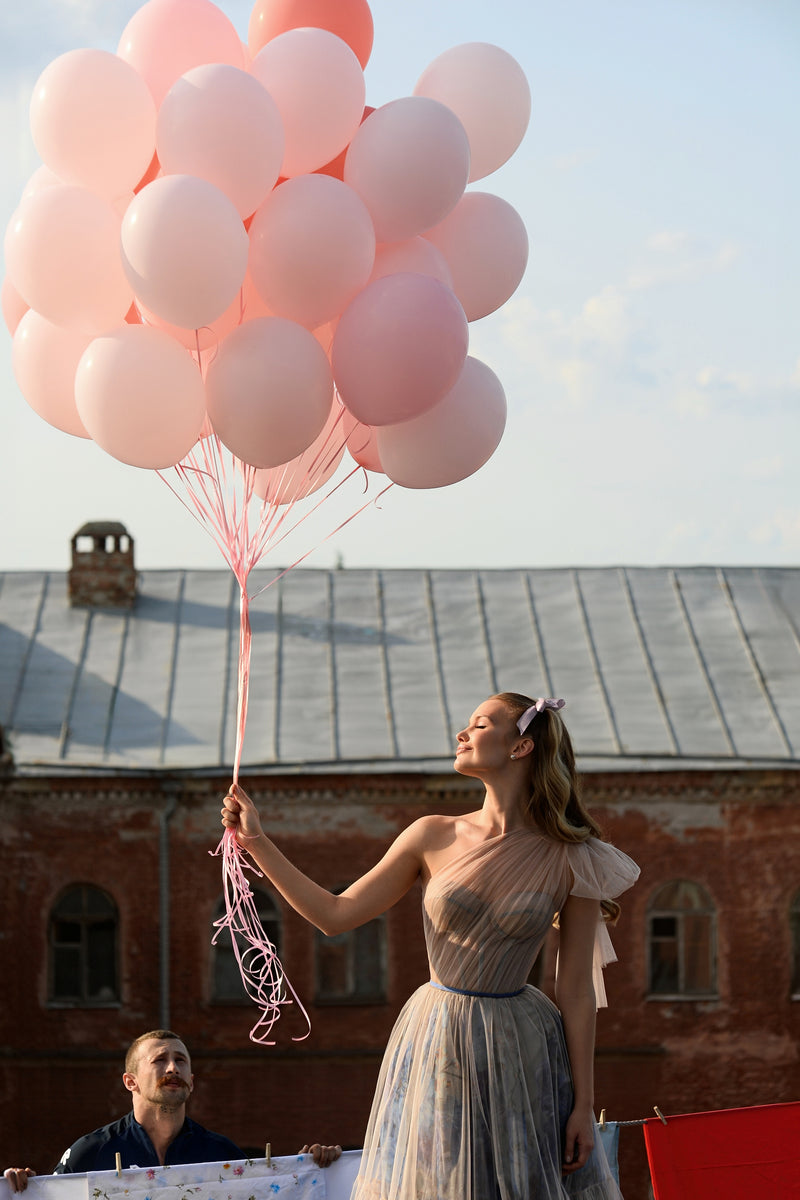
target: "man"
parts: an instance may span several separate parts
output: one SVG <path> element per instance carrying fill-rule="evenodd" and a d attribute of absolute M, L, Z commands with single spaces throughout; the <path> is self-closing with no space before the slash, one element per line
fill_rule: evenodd
<path fill-rule="evenodd" d="M 115 1170 L 118 1153 L 122 1168 L 210 1162 L 244 1158 L 242 1151 L 228 1138 L 207 1130 L 186 1116 L 186 1104 L 194 1086 L 189 1054 L 178 1034 L 163 1029 L 146 1032 L 133 1042 L 126 1055 L 123 1083 L 132 1096 L 132 1111 L 125 1116 L 80 1138 L 65 1151 L 53 1174 Z M 326 1166 L 340 1156 L 342 1147 L 315 1145 L 302 1147 L 301 1153 L 311 1153 L 319 1166 Z M 23 1192 L 34 1170 L 27 1168 L 7 1168 L 4 1174 L 13 1192 Z"/>

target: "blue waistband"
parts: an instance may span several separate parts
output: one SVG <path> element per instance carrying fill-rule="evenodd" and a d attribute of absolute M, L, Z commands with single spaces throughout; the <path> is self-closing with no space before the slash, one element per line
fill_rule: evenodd
<path fill-rule="evenodd" d="M 461 995 L 480 998 L 488 998 L 492 999 L 511 998 L 519 995 L 526 990 L 524 987 L 511 992 L 499 993 L 494 993 L 473 991 L 449 987 L 437 982 L 430 980 L 430 986 L 436 989 Z"/>

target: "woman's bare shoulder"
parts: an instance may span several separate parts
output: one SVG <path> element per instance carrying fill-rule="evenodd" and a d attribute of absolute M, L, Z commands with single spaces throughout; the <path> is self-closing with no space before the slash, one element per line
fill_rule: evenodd
<path fill-rule="evenodd" d="M 417 819 L 405 831 L 416 840 L 427 845 L 432 845 L 455 836 L 457 824 L 462 818 L 450 815 L 430 814 Z"/>
<path fill-rule="evenodd" d="M 414 845 L 422 854 L 436 854 L 446 851 L 457 843 L 463 841 L 469 842 L 473 840 L 475 826 L 473 818 L 476 814 L 454 815 L 431 814 L 417 819 L 406 831 L 409 843 Z"/>

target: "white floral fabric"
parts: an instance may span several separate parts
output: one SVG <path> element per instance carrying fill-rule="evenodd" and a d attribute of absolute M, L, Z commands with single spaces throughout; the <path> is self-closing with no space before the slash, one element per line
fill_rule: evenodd
<path fill-rule="evenodd" d="M 298 1155 L 290 1158 L 273 1159 L 270 1168 L 263 1160 L 244 1160 L 205 1164 L 174 1165 L 125 1170 L 118 1176 L 113 1172 L 95 1172 L 87 1174 L 88 1200 L 274 1200 L 327 1200 L 325 1169 L 318 1167 L 310 1155 Z"/>

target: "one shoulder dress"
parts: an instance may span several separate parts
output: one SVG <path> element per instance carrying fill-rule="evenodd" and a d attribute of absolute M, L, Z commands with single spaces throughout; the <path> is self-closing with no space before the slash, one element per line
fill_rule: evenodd
<path fill-rule="evenodd" d="M 525 982 L 550 927 L 569 895 L 612 899 L 634 883 L 639 873 L 636 863 L 614 847 L 593 837 L 580 844 L 559 842 L 525 828 L 487 839 L 447 864 L 431 878 L 423 890 L 423 919 L 432 980 L 415 991 L 402 1009 L 389 1040 L 379 1076 L 352 1200 L 622 1200 L 598 1138 L 589 1161 L 579 1172 L 562 1176 L 563 1132 L 573 1104 L 572 1080 L 560 1014 L 548 997 Z M 605 1003 L 601 967 L 615 957 L 604 925 L 599 923 L 595 951 L 595 987 L 599 1003 Z"/>

